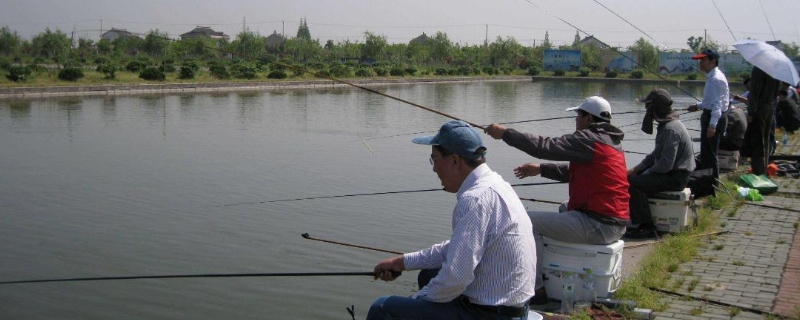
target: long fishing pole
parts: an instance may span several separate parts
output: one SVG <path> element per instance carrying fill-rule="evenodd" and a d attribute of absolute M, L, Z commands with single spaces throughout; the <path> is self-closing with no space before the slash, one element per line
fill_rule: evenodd
<path fill-rule="evenodd" d="M 629 60 L 641 68 L 645 70 L 654 75 L 668 84 L 676 88 L 688 96 L 693 98 L 698 101 L 701 100 L 695 97 L 690 93 L 679 86 L 678 86 L 662 76 L 658 73 L 642 66 L 639 62 L 604 42 L 596 38 L 595 38 L 598 42 L 615 52 L 626 59 Z M 523 0 L 533 6 L 541 10 L 556 19 L 561 21 L 570 26 L 574 28 L 587 36 L 593 36 L 582 29 L 571 23 L 559 17 L 545 9 L 535 4 L 529 0 Z"/>
<path fill-rule="evenodd" d="M 334 244 L 363 249 L 381 252 L 387 253 L 398 254 L 403 254 L 403 252 L 394 251 L 390 250 L 383 249 L 371 247 L 348 243 L 318 238 L 313 237 L 308 234 L 310 233 L 304 233 L 300 235 L 305 239 L 329 243 Z"/>
<path fill-rule="evenodd" d="M 727 22 L 716 3 L 714 0 L 711 0 L 712 4 L 713 4 L 724 23 L 726 27 L 735 41 L 737 41 L 737 39 L 736 37 L 729 26 Z"/>
<path fill-rule="evenodd" d="M 526 198 L 520 197 L 521 200 L 529 201 L 534 202 L 539 202 L 553 204 L 562 204 L 562 202 L 555 201 L 545 200 L 530 198 Z"/>
<path fill-rule="evenodd" d="M 669 50 L 669 48 L 636 26 L 632 23 L 609 8 L 597 0 L 594 0 L 594 2 L 601 6 L 611 13 L 630 25 L 637 30 L 646 36 L 660 46 L 665 50 Z M 700 71 L 696 65 L 696 63 L 686 63 L 689 65 L 696 71 Z M 678 58 L 684 62 L 688 62 L 684 58 L 680 57 Z"/>
<path fill-rule="evenodd" d="M 260 201 L 235 203 L 210 206 L 208 207 L 223 207 L 245 205 L 259 204 L 280 202 L 297 201 L 321 199 L 325 199 L 349 197 L 362 196 L 385 195 L 389 194 L 412 193 L 440 191 L 445 190 L 442 188 L 437 188 L 433 189 L 410 190 L 398 191 L 377 192 L 371 193 L 361 193 L 341 195 L 327 196 L 307 197 L 301 198 L 283 199 Z M 556 184 L 561 184 L 566 182 L 540 182 L 536 183 L 512 184 L 511 187 L 520 186 L 532 186 Z"/>
<path fill-rule="evenodd" d="M 556 120 L 570 119 L 574 119 L 576 117 L 573 115 L 567 115 L 569 116 L 563 116 L 546 118 L 534 119 L 517 121 L 501 122 L 497 123 L 503 125 L 536 122 Z M 407 136 L 412 135 L 432 133 L 438 131 L 424 131 L 422 132 L 404 133 L 385 136 L 374 137 L 363 139 L 365 138 L 361 138 L 361 140 L 373 140 L 391 138 L 402 136 Z M 614 113 L 614 115 L 629 114 L 643 113 L 646 111 L 628 111 L 624 112 Z"/>
<path fill-rule="evenodd" d="M 158 279 L 198 278 L 224 278 L 247 277 L 297 277 L 320 276 L 375 276 L 375 272 L 308 272 L 306 273 L 300 272 L 298 273 L 243 273 L 221 274 L 188 274 L 166 275 L 121 276 L 103 277 L 69 278 L 47 279 L 22 280 L 6 281 L 0 281 L 0 285 L 36 283 L 69 282 L 103 281 L 118 280 Z M 392 271 L 393 275 L 398 276 L 401 273 Z"/>

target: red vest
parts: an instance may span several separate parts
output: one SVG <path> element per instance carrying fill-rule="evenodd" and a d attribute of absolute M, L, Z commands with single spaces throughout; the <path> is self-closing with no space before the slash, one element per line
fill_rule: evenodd
<path fill-rule="evenodd" d="M 625 153 L 610 146 L 595 141 L 595 153 L 590 163 L 571 161 L 569 165 L 569 197 L 568 210 L 589 211 L 606 216 L 621 219 L 629 219 L 629 184 L 627 178 L 627 169 L 624 154 Z"/>

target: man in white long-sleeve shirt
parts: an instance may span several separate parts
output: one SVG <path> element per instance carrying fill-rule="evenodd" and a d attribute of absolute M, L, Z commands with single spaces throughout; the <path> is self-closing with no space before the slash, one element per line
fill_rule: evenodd
<path fill-rule="evenodd" d="M 691 112 L 703 109 L 701 117 L 701 140 L 700 161 L 702 168 L 713 168 L 714 177 L 718 179 L 719 171 L 717 153 L 720 140 L 726 129 L 727 121 L 726 113 L 728 109 L 730 96 L 728 83 L 725 76 L 718 67 L 719 60 L 720 56 L 715 50 L 707 49 L 691 58 L 698 61 L 699 70 L 706 73 L 707 78 L 704 89 L 702 101 L 696 104 L 688 106 L 687 110 Z"/>
<path fill-rule="evenodd" d="M 389 296 L 380 298 L 373 303 L 367 316 L 367 320 L 402 319 L 523 319 L 527 316 L 529 299 L 534 295 L 534 281 L 536 274 L 536 251 L 531 222 L 521 201 L 511 186 L 485 164 L 485 150 L 479 133 L 462 121 L 451 121 L 444 124 L 437 135 L 413 139 L 414 143 L 432 145 L 430 161 L 445 190 L 456 194 L 457 202 L 452 212 L 452 235 L 450 239 L 422 250 L 387 259 L 377 264 L 374 269 L 376 276 L 387 281 L 394 280 L 392 273 L 407 270 L 423 270 L 420 274 L 420 290 L 411 297 Z"/>

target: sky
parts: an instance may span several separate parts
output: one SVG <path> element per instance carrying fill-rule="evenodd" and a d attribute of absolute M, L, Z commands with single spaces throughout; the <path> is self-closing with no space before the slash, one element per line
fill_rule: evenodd
<path fill-rule="evenodd" d="M 578 32 L 581 38 L 591 35 L 609 45 L 625 48 L 642 38 L 661 49 L 688 49 L 687 38 L 705 36 L 730 48 L 737 39 L 778 40 L 788 43 L 800 44 L 800 0 L 672 0 L 666 1 L 644 0 L 633 1 L 613 0 L 401 0 L 166 0 L 0 0 L 0 27 L 5 26 L 27 40 L 49 28 L 82 38 L 98 40 L 102 32 L 114 28 L 145 34 L 152 30 L 165 32 L 174 39 L 198 26 L 206 26 L 229 35 L 232 41 L 243 29 L 266 36 L 276 32 L 295 37 L 301 19 L 306 19 L 312 38 L 323 44 L 328 40 L 363 42 L 365 32 L 385 37 L 389 43 L 405 43 L 423 33 L 430 36 L 443 31 L 452 42 L 464 45 L 482 44 L 487 38 L 491 43 L 498 38 L 511 38 L 526 46 L 542 44 L 546 32 L 554 45 L 571 44 Z"/>

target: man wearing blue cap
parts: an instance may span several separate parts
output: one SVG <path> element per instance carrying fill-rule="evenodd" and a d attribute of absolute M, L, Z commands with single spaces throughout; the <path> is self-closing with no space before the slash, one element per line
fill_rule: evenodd
<path fill-rule="evenodd" d="M 536 247 L 531 229 L 532 225 L 523 205 L 512 187 L 488 167 L 484 157 L 486 149 L 478 132 L 462 121 L 451 121 L 444 124 L 437 135 L 412 139 L 414 143 L 432 146 L 429 160 L 445 191 L 456 194 L 457 202 L 452 212 L 452 235 L 450 239 L 422 250 L 393 257 L 380 262 L 374 267 L 375 277 L 387 281 L 395 280 L 393 273 L 405 270 L 422 270 L 419 275 L 420 290 L 411 297 L 391 296 L 382 297 L 375 301 L 368 312 L 367 319 L 526 319 L 528 311 L 528 303 L 533 294 L 536 263 Z"/>
<path fill-rule="evenodd" d="M 715 50 L 707 49 L 702 52 L 692 57 L 692 59 L 697 60 L 699 69 L 706 74 L 706 81 L 704 89 L 702 101 L 696 104 L 690 105 L 686 110 L 693 112 L 702 109 L 701 122 L 701 139 L 700 162 L 702 168 L 712 168 L 714 177 L 718 179 L 719 171 L 717 152 L 721 138 L 726 129 L 727 121 L 726 113 L 728 109 L 730 96 L 728 84 L 726 77 L 719 69 L 718 66 L 720 56 Z"/>

